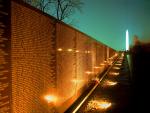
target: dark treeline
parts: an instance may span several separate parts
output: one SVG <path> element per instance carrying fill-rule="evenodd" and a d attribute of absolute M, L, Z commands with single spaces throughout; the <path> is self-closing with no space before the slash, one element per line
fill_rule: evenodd
<path fill-rule="evenodd" d="M 144 113 L 144 111 L 148 110 L 148 106 L 147 101 L 148 103 L 148 98 L 150 97 L 149 93 L 150 83 L 150 51 L 150 43 L 143 43 L 140 41 L 139 40 L 137 36 L 135 36 L 134 39 L 134 45 L 130 50 L 131 59 L 132 63 L 132 89 L 133 93 L 132 98 L 133 101 L 132 106 L 134 107 L 132 107 L 134 111 L 133 112 L 137 111 L 141 111 L 141 113 Z"/>

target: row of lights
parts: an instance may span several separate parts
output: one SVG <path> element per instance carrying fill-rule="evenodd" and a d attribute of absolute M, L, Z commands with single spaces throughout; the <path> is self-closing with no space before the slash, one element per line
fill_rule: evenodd
<path fill-rule="evenodd" d="M 100 66 L 95 66 L 95 67 L 93 67 L 94 69 L 101 69 L 103 65 L 104 66 L 105 64 L 104 63 L 106 63 L 107 61 L 104 61 L 104 63 L 100 64 Z M 77 79 L 73 79 L 72 82 L 74 82 L 74 83 L 80 83 L 80 82 L 83 82 L 83 80 L 77 80 Z M 91 71 L 86 71 L 85 73 L 89 75 L 94 74 L 94 72 Z M 99 79 L 97 77 L 96 78 L 93 78 L 94 81 L 99 82 Z M 100 66 L 101 66 L 101 67 Z"/>
<path fill-rule="evenodd" d="M 64 51 L 71 52 L 75 50 L 71 49 L 63 50 L 62 48 L 58 48 L 57 51 L 62 52 L 60 51 Z M 82 53 L 91 53 L 91 51 L 85 51 Z M 76 50 L 74 51 L 77 53 L 81 52 L 82 51 Z"/>
<path fill-rule="evenodd" d="M 101 109 L 106 109 L 111 106 L 111 103 L 106 101 L 100 101 L 98 102 L 94 101 L 96 102 L 98 107 Z M 56 103 L 57 99 L 58 100 L 56 96 L 54 95 L 45 95 L 44 98 L 48 103 Z M 83 80 L 81 80 L 73 79 L 72 82 L 77 83 L 83 82 Z M 106 84 L 109 85 L 115 85 L 116 83 L 109 81 L 107 81 Z M 107 65 L 105 64 L 109 61 L 104 61 L 104 63 L 101 63 L 100 66 L 102 66 Z M 84 73 L 88 74 L 92 74 L 95 72 L 87 71 Z M 102 67 L 97 66 L 93 67 L 96 69 L 100 69 Z M 70 52 L 74 51 L 71 49 L 66 50 L 69 52 Z M 64 51 L 60 48 L 56 50 L 60 51 Z M 90 53 L 90 51 L 85 51 L 85 53 Z M 99 79 L 97 78 L 94 79 L 97 81 L 99 81 Z M 79 52 L 77 49 L 76 52 Z M 112 59 L 111 57 L 110 59 Z"/>
<path fill-rule="evenodd" d="M 104 86 L 112 86 L 117 85 L 117 82 L 109 80 L 107 80 L 104 82 Z M 123 62 L 119 61 L 115 64 L 116 66 L 113 66 L 112 69 L 114 69 L 119 70 L 120 68 L 121 67 L 117 67 L 122 65 L 122 63 Z M 111 72 L 113 71 L 109 72 L 109 75 L 113 76 L 117 76 L 121 73 L 117 72 Z M 116 57 L 118 54 L 115 54 Z M 122 55 L 123 55 L 123 54 L 122 53 Z M 122 57 L 122 56 L 121 55 L 121 57 Z"/>
<path fill-rule="evenodd" d="M 89 110 L 92 109 L 104 111 L 108 109 L 112 106 L 112 102 L 108 101 L 108 99 L 102 99 L 100 100 L 93 100 L 89 102 L 87 108 L 89 108 Z M 117 85 L 117 82 L 109 80 L 106 80 L 103 85 L 103 87 L 113 86 Z"/>
<path fill-rule="evenodd" d="M 72 82 L 75 83 L 80 83 L 84 81 L 84 80 L 73 79 Z M 88 71 L 84 72 L 89 75 L 92 74 L 94 74 L 94 72 L 90 71 Z M 99 79 L 97 78 L 93 78 L 94 81 L 99 82 Z M 103 67 L 95 66 L 94 69 L 99 69 Z M 103 61 L 105 62 L 99 65 L 104 66 L 106 64 L 103 64 L 107 62 L 108 61 Z"/>
<path fill-rule="evenodd" d="M 105 99 L 101 99 L 103 100 L 93 100 L 88 103 L 88 108 L 91 109 L 102 110 L 102 111 L 106 110 L 112 106 L 112 102 L 109 101 Z M 110 86 L 114 86 L 118 84 L 118 82 L 106 79 L 103 84 L 103 87 Z M 119 72 L 111 72 L 108 74 L 115 76 L 119 75 Z M 115 66 L 114 68 L 113 66 L 113 69 L 117 69 L 117 70 L 121 68 Z M 113 57 L 112 57 L 108 59 L 109 62 L 114 59 L 113 58 Z M 117 54 L 115 54 L 114 57 L 115 57 L 119 55 Z M 103 63 L 102 65 L 104 65 Z"/>
<path fill-rule="evenodd" d="M 50 104 L 56 104 L 56 103 L 58 99 L 59 98 L 55 95 L 48 94 L 44 96 L 44 100 L 45 100 Z M 74 79 L 71 81 L 74 83 L 79 83 L 84 82 L 84 80 Z"/>
<path fill-rule="evenodd" d="M 102 111 L 106 110 L 112 106 L 112 103 L 109 101 L 105 99 L 100 99 L 102 100 L 93 100 L 89 102 L 87 108 L 92 109 L 101 110 Z M 108 86 L 113 86 L 117 84 L 117 82 L 109 80 L 105 80 L 107 81 L 104 81 L 103 87 Z M 112 56 L 111 59 L 110 57 L 108 61 L 103 61 L 105 62 L 99 65 L 102 66 L 106 65 L 106 63 L 111 63 L 112 64 L 111 60 L 113 60 Z M 112 73 L 110 74 L 117 75 L 120 73 L 113 73 L 115 72 Z M 95 81 L 99 81 L 99 79 L 97 78 L 95 78 Z M 96 67 L 97 69 L 100 67 Z M 116 53 L 115 57 L 117 55 Z"/>
<path fill-rule="evenodd" d="M 96 69 L 100 69 L 104 66 L 111 63 L 111 65 L 113 61 L 109 61 L 114 59 L 112 58 L 112 56 L 111 58 L 108 58 L 110 59 L 106 61 L 105 59 L 104 63 L 101 63 L 100 66 L 96 66 L 92 68 Z M 88 71 L 84 72 L 87 74 L 94 74 L 94 72 Z"/>
<path fill-rule="evenodd" d="M 101 63 L 100 66 L 95 66 L 92 68 L 96 69 L 100 69 L 104 66 L 105 66 L 107 61 L 104 61 L 104 63 Z M 94 72 L 88 71 L 84 72 L 87 74 L 94 74 Z"/>

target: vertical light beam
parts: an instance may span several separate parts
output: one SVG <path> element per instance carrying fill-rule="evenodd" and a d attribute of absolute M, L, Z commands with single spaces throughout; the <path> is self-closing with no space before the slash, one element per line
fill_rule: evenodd
<path fill-rule="evenodd" d="M 130 50 L 129 49 L 129 33 L 127 29 L 126 31 L 126 51 Z"/>

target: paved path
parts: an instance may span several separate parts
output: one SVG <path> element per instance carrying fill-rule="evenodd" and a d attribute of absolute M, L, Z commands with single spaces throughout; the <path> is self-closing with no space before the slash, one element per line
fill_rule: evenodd
<path fill-rule="evenodd" d="M 128 64 L 126 56 L 125 56 L 122 58 L 118 59 L 118 60 L 107 75 L 102 81 L 91 95 L 85 102 L 78 111 L 77 113 L 131 113 L 130 110 L 131 91 L 130 78 L 130 73 Z"/>

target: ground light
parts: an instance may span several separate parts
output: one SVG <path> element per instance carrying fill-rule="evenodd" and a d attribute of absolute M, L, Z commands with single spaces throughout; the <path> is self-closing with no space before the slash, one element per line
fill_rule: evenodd
<path fill-rule="evenodd" d="M 123 61 L 123 57 L 120 57 L 119 60 Z"/>
<path fill-rule="evenodd" d="M 113 86 L 117 85 L 117 82 L 109 80 L 105 80 L 103 85 L 104 87 L 109 86 Z"/>
<path fill-rule="evenodd" d="M 123 60 L 119 60 L 119 61 L 116 62 L 121 64 Z"/>
<path fill-rule="evenodd" d="M 119 66 L 123 65 L 121 63 L 116 63 L 115 65 Z"/>
<path fill-rule="evenodd" d="M 98 102 L 98 107 L 103 110 L 108 109 L 112 104 L 110 102 L 103 100 L 102 100 Z"/>
<path fill-rule="evenodd" d="M 109 75 L 115 76 L 119 75 L 119 72 L 110 72 Z"/>
<path fill-rule="evenodd" d="M 122 64 L 123 60 L 119 60 L 115 63 L 118 64 Z"/>
<path fill-rule="evenodd" d="M 113 69 L 119 70 L 120 68 L 121 67 L 114 66 Z"/>
<path fill-rule="evenodd" d="M 93 109 L 94 110 L 98 110 L 102 111 L 106 110 L 112 106 L 112 103 L 107 100 L 93 100 L 89 102 L 87 106 L 87 109 L 88 111 Z"/>
<path fill-rule="evenodd" d="M 124 57 L 124 53 L 122 53 L 121 56 Z"/>

